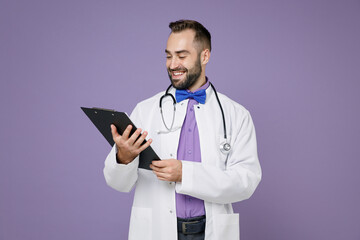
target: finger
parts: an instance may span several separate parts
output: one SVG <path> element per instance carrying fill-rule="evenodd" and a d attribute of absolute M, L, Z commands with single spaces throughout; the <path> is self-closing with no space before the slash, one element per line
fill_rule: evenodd
<path fill-rule="evenodd" d="M 152 163 L 154 166 L 162 168 L 168 166 L 168 162 L 165 160 L 159 160 L 155 161 L 152 161 Z"/>
<path fill-rule="evenodd" d="M 167 182 L 171 181 L 165 178 L 158 177 L 159 180 L 164 181 L 169 181 Z"/>
<path fill-rule="evenodd" d="M 129 138 L 129 135 L 131 131 L 132 127 L 132 125 L 128 125 L 124 131 L 122 135 L 123 139 L 126 140 Z"/>
<path fill-rule="evenodd" d="M 116 137 L 117 138 L 120 136 L 119 133 L 118 133 L 116 128 L 115 125 L 111 124 L 111 131 L 114 142 Z"/>
<path fill-rule="evenodd" d="M 162 168 L 157 167 L 151 164 L 150 167 L 154 172 L 164 172 Z"/>
<path fill-rule="evenodd" d="M 136 141 L 134 144 L 135 147 L 137 148 L 141 147 L 140 146 L 144 141 L 148 133 L 149 132 L 144 131 L 144 133 L 140 135 L 140 136 Z"/>
<path fill-rule="evenodd" d="M 149 139 L 146 143 L 139 147 L 141 148 L 138 149 L 139 153 L 143 151 L 148 147 L 149 147 L 152 142 L 152 139 Z"/>
<path fill-rule="evenodd" d="M 128 140 L 128 143 L 131 145 L 135 144 L 134 143 L 141 133 L 142 129 L 140 128 L 138 128 L 131 136 Z"/>
<path fill-rule="evenodd" d="M 169 174 L 159 172 L 155 172 L 156 175 L 158 179 L 166 181 L 170 180 L 169 179 Z"/>

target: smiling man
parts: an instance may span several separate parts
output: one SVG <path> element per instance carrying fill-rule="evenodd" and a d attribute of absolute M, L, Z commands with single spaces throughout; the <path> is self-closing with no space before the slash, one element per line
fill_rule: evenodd
<path fill-rule="evenodd" d="M 205 27 L 196 21 L 188 20 L 182 20 L 170 23 L 170 33 L 165 51 L 166 55 L 166 65 L 171 84 L 167 90 L 139 103 L 130 117 L 139 128 L 130 136 L 131 125 L 124 131 L 123 135 L 119 135 L 112 124 L 111 128 L 115 144 L 105 161 L 104 175 L 108 185 L 119 191 L 127 192 L 136 186 L 130 222 L 129 240 L 171 240 L 175 239 L 210 240 L 226 240 L 239 239 L 239 216 L 233 212 L 232 203 L 247 199 L 252 195 L 261 179 L 261 170 L 258 158 L 255 131 L 250 114 L 244 107 L 225 96 L 217 92 L 206 76 L 205 68 L 210 58 L 211 48 L 211 35 Z M 150 144 L 162 160 L 152 162 L 151 167 L 152 171 L 138 168 L 140 152 L 147 148 Z M 149 140 L 143 145 L 144 138 Z"/>
<path fill-rule="evenodd" d="M 205 84 L 205 68 L 206 64 L 209 60 L 211 48 L 210 41 L 203 37 L 205 39 L 200 39 L 199 35 L 195 40 L 196 34 L 192 29 L 182 30 L 174 23 L 169 25 L 173 30 L 168 40 L 165 52 L 167 57 L 166 65 L 168 70 L 169 77 L 173 86 L 177 89 L 188 89 L 191 91 L 195 90 Z M 206 32 L 207 36 L 210 40 L 210 33 Z"/>

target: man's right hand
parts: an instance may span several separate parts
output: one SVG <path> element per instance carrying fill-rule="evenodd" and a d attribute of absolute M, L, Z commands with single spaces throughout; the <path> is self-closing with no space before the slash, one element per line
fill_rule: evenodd
<path fill-rule="evenodd" d="M 129 137 L 132 126 L 128 125 L 121 136 L 117 131 L 116 127 L 111 123 L 111 130 L 113 139 L 116 144 L 117 148 L 117 162 L 123 164 L 127 164 L 131 162 L 144 150 L 152 143 L 152 139 L 149 139 L 145 144 L 141 145 L 145 139 L 148 133 L 145 130 L 142 135 L 140 127 Z"/>

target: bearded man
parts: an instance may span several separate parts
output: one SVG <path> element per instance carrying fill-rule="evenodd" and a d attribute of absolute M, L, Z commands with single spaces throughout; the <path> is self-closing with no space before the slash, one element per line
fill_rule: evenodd
<path fill-rule="evenodd" d="M 129 240 L 164 240 L 187 239 L 226 240 L 239 239 L 239 215 L 233 212 L 232 203 L 247 199 L 252 195 L 261 179 L 261 170 L 258 158 L 255 131 L 250 114 L 244 107 L 216 91 L 205 74 L 206 65 L 210 59 L 211 47 L 211 34 L 201 23 L 191 20 L 180 20 L 169 24 L 171 30 L 165 51 L 166 57 L 166 65 L 171 84 L 167 90 L 137 104 L 130 117 L 138 129 L 130 136 L 131 126 L 128 126 L 122 135 L 118 133 L 115 126 L 111 126 L 113 137 L 115 144 L 105 161 L 104 175 L 108 185 L 119 191 L 128 192 L 136 186 L 130 222 Z M 139 168 L 139 153 L 151 145 L 162 160 L 152 162 L 151 167 L 152 171 Z"/>

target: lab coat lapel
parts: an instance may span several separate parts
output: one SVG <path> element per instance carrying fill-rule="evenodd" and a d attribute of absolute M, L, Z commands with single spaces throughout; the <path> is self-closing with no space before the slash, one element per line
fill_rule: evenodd
<path fill-rule="evenodd" d="M 211 86 L 209 86 L 206 91 L 206 100 L 205 104 L 200 104 L 195 107 L 195 115 L 197 123 L 199 134 L 200 145 L 201 155 L 201 159 L 202 163 L 211 164 L 216 164 L 219 146 L 217 145 L 220 141 L 214 141 L 214 139 L 219 139 L 219 135 L 223 130 L 220 128 L 222 116 L 218 104 Z"/>

